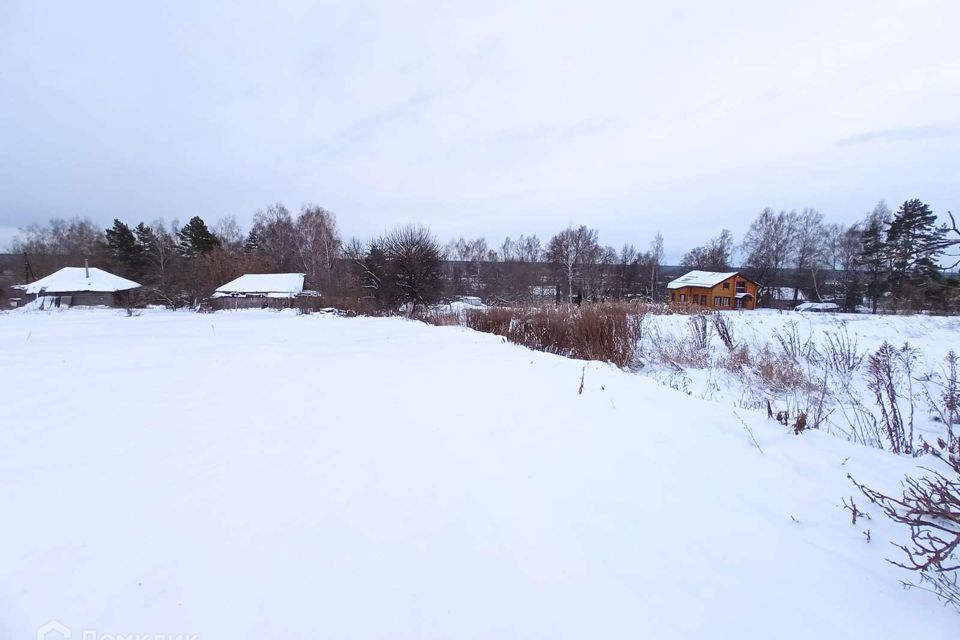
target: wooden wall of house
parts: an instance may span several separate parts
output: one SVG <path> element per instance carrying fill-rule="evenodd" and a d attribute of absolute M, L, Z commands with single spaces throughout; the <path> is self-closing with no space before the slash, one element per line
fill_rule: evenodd
<path fill-rule="evenodd" d="M 246 297 L 224 297 L 212 298 L 208 301 L 210 309 L 215 310 L 263 309 L 281 309 L 292 308 L 294 305 L 294 298 L 270 298 L 263 296 L 248 296 Z"/>

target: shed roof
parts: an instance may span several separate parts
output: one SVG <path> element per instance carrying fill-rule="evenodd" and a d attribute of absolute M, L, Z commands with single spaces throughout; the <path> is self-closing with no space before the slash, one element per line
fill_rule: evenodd
<path fill-rule="evenodd" d="M 274 274 L 245 274 L 223 285 L 216 290 L 214 296 L 227 296 L 235 294 L 283 294 L 287 296 L 292 296 L 302 293 L 304 285 L 305 273 L 276 273 Z"/>
<path fill-rule="evenodd" d="M 17 286 L 29 294 L 38 294 L 42 292 L 73 292 L 80 291 L 103 292 L 114 292 L 132 289 L 140 287 L 139 283 L 126 279 L 95 267 L 65 267 L 56 272 L 29 284 Z"/>
<path fill-rule="evenodd" d="M 732 277 L 737 275 L 737 272 L 714 272 L 693 270 L 667 284 L 667 289 L 676 289 L 686 287 L 696 287 L 711 288 Z"/>

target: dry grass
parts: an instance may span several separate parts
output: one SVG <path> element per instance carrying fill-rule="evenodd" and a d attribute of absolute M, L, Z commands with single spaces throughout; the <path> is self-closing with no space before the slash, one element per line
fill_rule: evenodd
<path fill-rule="evenodd" d="M 463 322 L 469 328 L 506 337 L 509 341 L 536 350 L 575 358 L 610 362 L 623 368 L 635 365 L 639 351 L 646 308 L 635 304 L 597 304 L 584 306 L 566 305 L 550 307 L 492 308 L 466 311 Z"/>

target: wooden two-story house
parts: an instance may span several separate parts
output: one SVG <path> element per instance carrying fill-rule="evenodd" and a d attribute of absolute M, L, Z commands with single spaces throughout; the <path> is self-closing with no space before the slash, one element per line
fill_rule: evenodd
<path fill-rule="evenodd" d="M 736 272 L 712 272 L 693 270 L 667 284 L 670 302 L 698 304 L 705 307 L 721 309 L 755 309 L 759 284 Z"/>

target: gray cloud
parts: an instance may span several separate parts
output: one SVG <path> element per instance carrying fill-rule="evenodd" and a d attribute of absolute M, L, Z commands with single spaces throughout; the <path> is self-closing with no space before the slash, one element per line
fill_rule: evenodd
<path fill-rule="evenodd" d="M 924 197 L 938 212 L 960 207 L 954 159 L 960 155 L 960 139 L 948 126 L 893 130 L 890 123 L 953 123 L 960 108 L 960 70 L 951 30 L 960 20 L 960 3 L 950 0 L 862 0 L 786 3 L 692 0 L 683 4 L 616 0 L 492 0 L 483 3 L 293 0 L 274 5 L 248 0 L 164 4 L 101 0 L 95 2 L 6 0 L 0 4 L 0 227 L 10 228 L 54 217 L 89 216 L 99 223 L 230 215 L 248 225 L 252 212 L 273 202 L 318 203 L 336 212 L 345 234 L 364 237 L 404 220 L 428 223 L 440 236 L 485 234 L 492 242 L 522 233 L 551 234 L 568 224 L 594 224 L 606 244 L 645 243 L 660 230 L 670 253 L 729 228 L 739 234 L 762 207 L 815 207 L 836 221 L 854 220 L 877 201 Z M 878 153 L 875 144 L 911 139 L 938 140 L 936 145 L 897 144 L 896 154 Z"/>
<path fill-rule="evenodd" d="M 950 137 L 955 136 L 959 130 L 955 127 L 951 127 L 930 125 L 915 127 L 871 131 L 844 138 L 837 141 L 837 145 L 849 145 L 864 144 L 873 142 L 892 143 Z"/>

